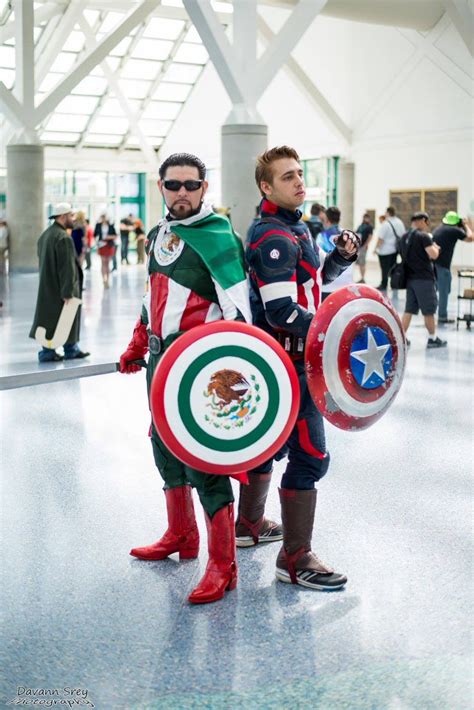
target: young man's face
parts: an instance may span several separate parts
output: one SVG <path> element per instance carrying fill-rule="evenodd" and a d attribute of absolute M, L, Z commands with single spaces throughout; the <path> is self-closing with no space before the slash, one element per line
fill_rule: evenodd
<path fill-rule="evenodd" d="M 281 207 L 291 210 L 297 209 L 304 201 L 306 193 L 305 189 L 302 166 L 293 158 L 280 158 L 272 163 L 271 166 L 273 177 L 272 183 L 262 181 L 260 185 L 261 189 L 269 200 Z"/>
<path fill-rule="evenodd" d="M 178 219 L 185 219 L 198 211 L 208 187 L 207 181 L 200 179 L 198 168 L 194 166 L 169 166 L 163 180 L 158 180 L 158 186 L 168 209 L 171 214 Z M 183 183 L 189 181 L 188 185 L 180 185 L 178 189 L 171 189 L 179 186 L 172 183 Z"/>

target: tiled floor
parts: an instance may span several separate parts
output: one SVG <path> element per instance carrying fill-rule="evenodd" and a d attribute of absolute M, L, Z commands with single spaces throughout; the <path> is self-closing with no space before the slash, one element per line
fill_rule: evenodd
<path fill-rule="evenodd" d="M 321 485 L 313 544 L 319 555 L 350 577 L 346 589 L 336 593 L 320 593 L 275 582 L 273 567 L 278 545 L 239 550 L 239 587 L 216 604 L 193 608 L 185 600 L 204 569 L 207 555 L 204 548 L 198 561 L 143 563 L 127 555 L 130 547 L 155 541 L 165 528 L 164 498 L 146 435 L 149 420 L 143 372 L 130 378 L 117 374 L 1 392 L 3 495 L 3 680 L 0 702 L 32 700 L 26 689 L 58 691 L 39 698 L 59 701 L 73 698 L 68 689 L 80 689 L 75 698 L 101 709 L 140 708 L 278 709 L 283 708 L 459 710 L 473 707 L 469 656 L 472 613 L 472 333 L 465 328 L 444 327 L 450 345 L 442 351 L 426 351 L 422 322 L 414 320 L 405 383 L 389 413 L 369 430 L 355 435 L 326 426 L 333 466 Z M 102 291 L 98 270 L 87 277 L 81 346 L 92 351 L 91 363 L 114 362 L 127 343 L 139 310 L 145 272 L 138 266 L 120 271 L 108 293 Z M 35 343 L 27 337 L 34 307 L 36 276 L 23 275 L 4 280 L 0 321 L 2 374 L 38 371 Z M 278 465 L 267 510 L 278 519 Z M 197 505 L 204 540 L 202 509 Z"/>

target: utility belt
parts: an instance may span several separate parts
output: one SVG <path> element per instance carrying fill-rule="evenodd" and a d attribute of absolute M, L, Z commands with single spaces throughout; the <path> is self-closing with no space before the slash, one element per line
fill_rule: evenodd
<path fill-rule="evenodd" d="M 296 356 L 303 356 L 305 348 L 306 338 L 299 336 L 286 332 L 277 332 L 273 335 L 279 343 L 287 353 Z"/>
<path fill-rule="evenodd" d="M 154 355 L 158 355 L 164 351 L 165 347 L 164 342 L 162 338 L 148 331 L 148 346 L 150 354 Z"/>

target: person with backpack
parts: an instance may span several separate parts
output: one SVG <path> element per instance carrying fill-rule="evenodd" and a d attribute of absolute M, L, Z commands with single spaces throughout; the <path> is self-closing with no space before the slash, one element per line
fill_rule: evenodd
<path fill-rule="evenodd" d="M 401 219 L 397 217 L 394 207 L 388 206 L 386 212 L 384 222 L 380 225 L 377 235 L 378 236 L 375 252 L 378 256 L 381 270 L 381 282 L 376 288 L 382 291 L 387 291 L 389 272 L 396 263 L 399 246 L 399 240 L 405 232 L 405 227 Z"/>
<path fill-rule="evenodd" d="M 440 339 L 437 335 L 436 330 L 435 315 L 438 304 L 434 266 L 433 261 L 437 259 L 440 253 L 440 247 L 434 243 L 432 237 L 428 232 L 429 216 L 426 212 L 416 212 L 411 219 L 411 228 L 401 239 L 400 249 L 405 267 L 407 280 L 406 289 L 406 300 L 405 311 L 402 317 L 402 323 L 405 333 L 408 331 L 412 316 L 417 314 L 421 309 L 428 335 L 427 348 L 429 349 L 447 346 L 447 341 Z"/>

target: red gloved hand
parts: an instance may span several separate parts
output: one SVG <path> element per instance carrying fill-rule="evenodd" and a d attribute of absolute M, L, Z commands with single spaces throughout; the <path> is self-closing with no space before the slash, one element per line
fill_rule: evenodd
<path fill-rule="evenodd" d="M 146 325 L 139 319 L 135 327 L 132 338 L 126 350 L 120 357 L 119 370 L 121 373 L 128 374 L 136 373 L 141 369 L 140 365 L 135 364 L 131 361 L 144 358 L 148 351 L 148 335 Z"/>

